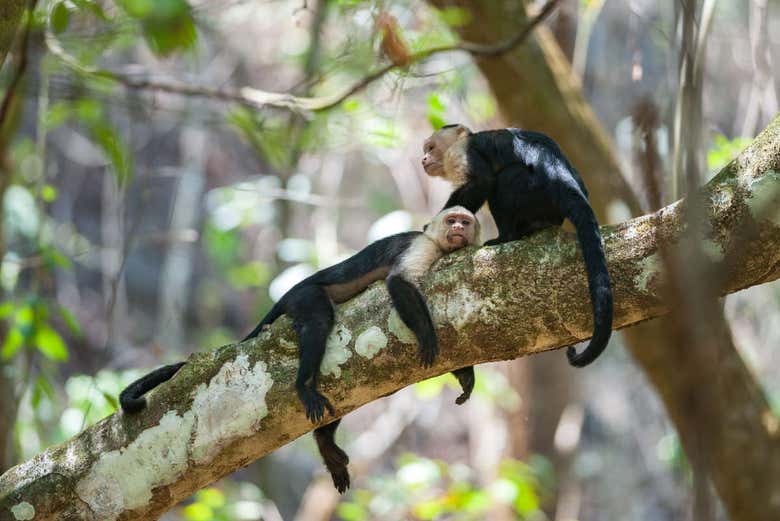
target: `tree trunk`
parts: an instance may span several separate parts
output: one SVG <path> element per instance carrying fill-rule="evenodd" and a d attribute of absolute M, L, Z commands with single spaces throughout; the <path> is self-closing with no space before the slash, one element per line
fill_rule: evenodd
<path fill-rule="evenodd" d="M 293 390 L 298 352 L 288 318 L 284 318 L 255 340 L 193 355 L 177 376 L 152 395 L 149 409 L 136 416 L 114 414 L 71 439 L 14 468 L 0 477 L 0 521 L 74 519 L 107 521 L 156 518 L 191 493 L 312 429 Z M 523 241 L 454 253 L 441 260 L 423 285 L 437 329 L 442 353 L 434 367 L 421 368 L 407 330 L 402 329 L 382 283 L 336 309 L 337 324 L 330 338 L 323 368 L 322 391 L 332 399 L 338 416 L 417 381 L 467 365 L 507 359 L 565 346 L 589 336 L 592 325 L 586 278 L 574 236 L 559 230 L 546 230 Z M 780 139 L 780 117 L 701 192 L 713 234 L 702 239 L 721 253 L 719 295 L 780 278 Z M 673 247 L 685 231 L 685 204 L 676 203 L 653 214 L 602 230 L 615 293 L 615 328 L 622 328 L 669 312 L 660 292 L 663 285 L 659 250 Z M 776 519 L 779 507 L 764 495 L 780 478 L 778 419 L 765 409 L 763 432 L 754 432 L 738 451 L 724 449 L 723 461 L 738 469 L 748 460 L 753 463 L 752 475 L 730 473 L 733 488 L 743 490 L 746 482 L 759 475 L 763 483 L 752 483 L 753 507 L 763 509 L 754 519 Z M 527 317 L 521 324 L 513 318 L 517 316 Z"/>
<path fill-rule="evenodd" d="M 544 132 L 556 139 L 587 185 L 592 206 L 602 220 L 608 216 L 608 204 L 613 201 L 623 201 L 635 216 L 641 207 L 622 176 L 608 137 L 585 100 L 579 83 L 549 30 L 538 26 L 531 41 L 497 58 L 476 59 L 476 64 L 485 76 L 508 123 Z M 674 376 L 695 374 L 705 361 L 696 356 L 687 356 L 682 361 L 673 354 L 687 346 L 677 344 L 669 338 L 670 324 L 665 318 L 644 323 L 624 331 L 625 343 L 657 389 L 680 435 L 687 453 L 696 449 L 690 443 L 699 426 L 681 414 L 677 414 L 689 396 L 701 391 L 687 379 Z M 719 417 L 712 420 L 727 429 L 729 439 L 748 438 L 765 427 L 765 420 L 755 415 L 748 415 L 753 424 L 727 421 L 728 411 L 761 410 L 767 400 L 759 394 L 732 392 L 726 385 L 744 389 L 758 389 L 758 385 L 741 360 L 730 336 L 725 336 L 718 348 L 724 357 L 742 368 L 730 371 L 730 378 L 710 382 L 718 395 L 728 399 L 720 409 L 710 412 Z M 465 0 L 428 0 L 437 7 L 456 6 L 472 11 L 469 23 L 456 29 L 463 39 L 479 42 L 493 42 L 514 33 L 527 19 L 520 2 L 469 2 Z M 713 452 L 706 455 L 715 484 L 728 511 L 735 520 L 770 519 L 743 515 L 745 505 L 760 506 L 748 488 L 727 488 L 737 470 L 749 484 L 761 484 L 763 465 L 753 468 L 733 466 L 723 452 Z M 764 503 L 769 508 L 771 501 L 767 498 Z"/>
<path fill-rule="evenodd" d="M 1 68 L 12 45 L 21 19 L 27 4 L 26 0 L 4 0 L 0 5 L 0 66 Z"/>

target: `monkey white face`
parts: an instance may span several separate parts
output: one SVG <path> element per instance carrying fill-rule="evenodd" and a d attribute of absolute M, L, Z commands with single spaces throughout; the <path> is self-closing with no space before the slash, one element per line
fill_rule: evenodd
<path fill-rule="evenodd" d="M 463 207 L 458 206 L 442 210 L 432 221 L 426 229 L 425 233 L 436 243 L 443 252 L 450 252 L 471 245 L 481 245 L 481 234 L 480 225 L 476 218 L 470 211 Z"/>
<path fill-rule="evenodd" d="M 445 154 L 450 147 L 462 137 L 469 134 L 470 130 L 466 127 L 462 125 L 456 125 L 452 126 L 446 126 L 435 132 L 424 142 L 423 151 L 422 165 L 426 173 L 430 176 L 445 176 Z"/>

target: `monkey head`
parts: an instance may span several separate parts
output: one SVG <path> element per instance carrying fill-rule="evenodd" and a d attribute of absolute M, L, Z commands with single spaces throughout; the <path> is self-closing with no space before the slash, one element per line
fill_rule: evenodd
<path fill-rule="evenodd" d="M 456 124 L 443 126 L 435 132 L 424 142 L 422 165 L 427 175 L 434 177 L 447 177 L 450 169 L 448 164 L 448 153 L 454 144 L 461 142 L 465 145 L 465 140 L 460 139 L 472 134 L 470 129 L 464 125 Z M 465 148 L 460 155 L 465 156 Z"/>
<path fill-rule="evenodd" d="M 425 229 L 425 234 L 438 245 L 443 252 L 450 252 L 471 245 L 481 245 L 481 229 L 480 224 L 474 215 L 464 207 L 456 206 L 448 208 L 437 214 Z"/>

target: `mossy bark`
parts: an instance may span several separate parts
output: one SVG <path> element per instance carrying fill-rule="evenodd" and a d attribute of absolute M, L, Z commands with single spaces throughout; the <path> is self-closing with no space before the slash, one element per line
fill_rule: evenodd
<path fill-rule="evenodd" d="M 0 479 L 0 521 L 17 520 L 33 511 L 36 521 L 63 519 L 101 520 L 154 519 L 198 489 L 311 430 L 293 389 L 298 353 L 289 320 L 282 318 L 256 340 L 194 355 L 175 378 L 151 394 L 149 409 L 132 417 L 117 412 L 77 436 L 6 472 Z M 440 355 L 433 368 L 420 368 L 413 345 L 396 323 L 385 288 L 378 283 L 353 300 L 338 307 L 336 332 L 329 342 L 330 374 L 321 379 L 321 389 L 333 402 L 338 416 L 413 383 L 463 366 L 517 357 L 562 347 L 588 337 L 591 329 L 591 311 L 581 258 L 573 234 L 553 229 L 517 242 L 489 248 L 469 249 L 447 256 L 439 262 L 423 285 L 440 337 Z M 718 293 L 724 294 L 780 277 L 780 219 L 776 214 L 780 195 L 780 117 L 703 192 L 712 232 L 704 239 L 720 248 Z M 668 308 L 662 297 L 661 263 L 657 262 L 659 247 L 674 245 L 685 229 L 683 203 L 677 203 L 650 215 L 602 229 L 614 288 L 616 329 L 666 314 Z M 744 451 L 761 450 L 759 457 L 771 458 L 780 442 L 776 418 L 764 410 L 768 426 L 762 444 L 745 444 Z M 250 421 L 232 413 L 235 407 L 256 407 L 259 415 Z M 763 478 L 769 483 L 780 483 L 780 464 L 775 463 Z M 117 477 L 115 465 L 122 465 L 123 473 Z"/>
<path fill-rule="evenodd" d="M 2 66 L 9 51 L 13 43 L 23 13 L 28 3 L 24 0 L 3 0 L 0 4 L 0 66 Z"/>
<path fill-rule="evenodd" d="M 579 82 L 549 30 L 540 26 L 527 43 L 500 57 L 479 59 L 475 62 L 486 79 L 508 124 L 541 131 L 554 137 L 582 176 L 589 190 L 591 203 L 603 223 L 610 202 L 621 201 L 637 216 L 640 205 L 622 177 L 608 137 L 584 98 Z M 707 361 L 707 353 L 691 354 L 681 359 L 674 354 L 685 347 L 670 335 L 672 321 L 661 319 L 643 323 L 624 332 L 625 343 L 660 395 L 681 437 L 686 452 L 707 451 L 701 456 L 710 462 L 709 472 L 727 510 L 735 521 L 778 517 L 772 494 L 767 490 L 765 476 L 780 456 L 769 452 L 767 458 L 756 457 L 737 465 L 728 451 L 702 446 L 696 440 L 700 438 L 703 428 L 694 415 L 685 412 L 691 396 L 700 391 L 693 380 L 684 377 L 698 371 Z M 766 398 L 761 394 L 758 384 L 735 348 L 726 324 L 722 324 L 722 337 L 712 349 L 717 351 L 730 375 L 710 382 L 710 391 L 721 400 L 719 409 L 711 409 L 709 423 L 724 428 L 721 439 L 748 440 L 755 435 L 764 440 Z M 477 42 L 492 42 L 513 34 L 526 18 L 522 2 L 470 2 L 466 0 L 428 0 L 433 5 L 439 7 L 453 6 L 463 8 L 471 13 L 467 23 L 455 29 L 461 38 Z M 561 401 L 547 399 L 544 404 L 548 413 L 562 410 Z M 743 411 L 742 422 L 728 421 L 733 411 Z M 712 310 L 713 323 L 724 321 L 721 311 Z M 563 364 L 542 364 L 561 371 Z M 532 378 L 541 371 L 535 367 L 530 372 Z"/>

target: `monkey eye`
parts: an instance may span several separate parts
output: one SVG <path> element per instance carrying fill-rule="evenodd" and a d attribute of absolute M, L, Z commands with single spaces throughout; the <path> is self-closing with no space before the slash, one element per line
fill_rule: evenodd
<path fill-rule="evenodd" d="M 468 220 L 463 220 L 462 223 L 462 225 L 467 226 L 471 224 L 472 223 Z"/>
<path fill-rule="evenodd" d="M 453 218 L 448 218 L 447 221 L 447 223 L 451 225 L 455 223 L 455 219 Z"/>

